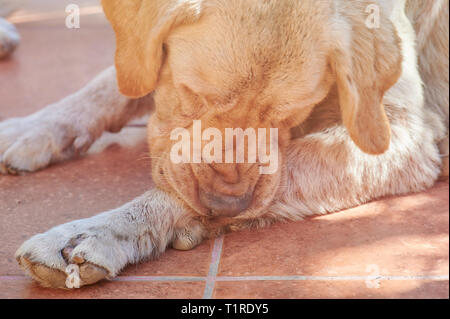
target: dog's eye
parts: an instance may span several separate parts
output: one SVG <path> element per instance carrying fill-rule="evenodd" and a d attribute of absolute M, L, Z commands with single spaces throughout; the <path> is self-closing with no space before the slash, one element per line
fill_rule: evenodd
<path fill-rule="evenodd" d="M 207 105 L 211 108 L 212 108 L 219 113 L 228 111 L 232 109 L 237 103 L 237 95 L 231 94 L 225 95 L 223 96 L 211 95 L 212 94 L 205 96 L 205 100 Z"/>
<path fill-rule="evenodd" d="M 205 101 L 203 97 L 196 93 L 188 87 L 186 85 L 182 85 L 180 89 L 181 101 L 181 111 L 183 116 L 191 117 L 197 114 L 205 105 Z"/>

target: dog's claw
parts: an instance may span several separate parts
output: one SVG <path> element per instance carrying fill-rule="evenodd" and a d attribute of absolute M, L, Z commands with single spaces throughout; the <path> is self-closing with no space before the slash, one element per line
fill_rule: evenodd
<path fill-rule="evenodd" d="M 0 162 L 0 175 L 15 175 L 13 176 L 21 175 L 22 172 L 19 171 L 10 166 Z"/>

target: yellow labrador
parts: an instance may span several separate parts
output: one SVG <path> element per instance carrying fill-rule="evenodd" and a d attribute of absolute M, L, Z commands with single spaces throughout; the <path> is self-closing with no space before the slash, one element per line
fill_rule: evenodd
<path fill-rule="evenodd" d="M 224 232 L 250 227 L 261 227 L 277 221 L 297 220 L 311 214 L 323 214 L 354 206 L 385 195 L 420 191 L 432 186 L 440 176 L 448 149 L 448 1 L 282 0 L 160 0 L 148 1 L 104 0 L 103 6 L 117 36 L 116 67 L 108 69 L 81 91 L 26 118 L 12 119 L 0 124 L 0 166 L 3 172 L 33 171 L 83 152 L 106 130 L 117 131 L 134 117 L 153 111 L 147 128 L 152 162 L 152 175 L 157 187 L 122 207 L 93 217 L 58 226 L 25 242 L 16 253 L 17 260 L 28 274 L 45 286 L 75 288 L 116 276 L 126 265 L 159 255 L 170 245 L 178 249 L 191 249 L 203 240 Z M 277 129 L 277 170 L 271 174 L 261 174 L 262 161 L 238 163 L 174 162 L 170 154 L 177 141 L 170 137 L 175 130 L 194 134 L 196 120 L 220 135 L 230 128 Z M 226 147 L 221 143 L 218 152 L 226 157 Z"/>

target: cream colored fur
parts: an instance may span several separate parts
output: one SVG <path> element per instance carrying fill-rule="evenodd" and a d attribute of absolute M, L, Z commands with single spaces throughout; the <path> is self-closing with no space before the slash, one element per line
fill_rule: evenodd
<path fill-rule="evenodd" d="M 371 74 L 371 82 L 364 78 L 343 68 L 348 61 L 334 66 L 334 72 L 323 74 L 328 80 L 320 88 L 321 94 L 311 97 L 312 106 L 292 113 L 291 118 L 303 112 L 291 129 L 292 135 L 283 152 L 283 164 L 277 188 L 268 204 L 232 218 L 211 218 L 198 211 L 188 195 L 169 183 L 164 191 L 155 189 L 116 210 L 56 227 L 25 242 L 15 255 L 24 269 L 42 285 L 64 288 L 66 279 L 65 269 L 70 264 L 80 264 L 81 285 L 91 284 L 103 278 L 116 276 L 124 266 L 161 254 L 170 243 L 177 249 L 191 249 L 206 237 L 213 237 L 222 232 L 253 226 L 264 226 L 279 220 L 297 220 L 309 215 L 338 211 L 387 195 L 415 192 L 431 187 L 440 176 L 445 152 L 448 148 L 448 1 L 402 1 L 380 1 L 384 22 L 391 21 L 398 39 L 390 39 L 393 47 L 378 54 L 385 60 L 379 65 L 390 77 Z M 163 68 L 157 80 L 153 64 L 128 68 L 130 48 L 118 53 L 119 84 L 123 92 L 133 96 L 146 96 L 138 100 L 131 100 L 120 95 L 117 87 L 115 69 L 109 69 L 79 92 L 26 118 L 10 119 L 0 124 L 0 165 L 4 173 L 36 170 L 84 151 L 104 130 L 118 130 L 131 119 L 153 109 L 153 96 L 147 94 L 155 88 L 156 114 L 160 116 L 159 102 L 166 93 L 163 89 L 169 76 L 168 70 Z M 358 10 L 365 1 L 334 1 L 333 21 L 323 21 L 335 31 L 328 34 L 314 34 L 309 28 L 306 37 L 323 37 L 324 48 L 339 47 L 340 57 L 352 56 L 353 65 L 363 65 L 371 52 L 354 52 L 352 40 L 365 42 L 350 31 L 352 20 L 361 20 L 363 12 Z M 376 103 L 368 109 L 379 121 L 371 124 L 367 133 L 359 123 L 352 122 L 353 111 L 360 106 L 352 98 L 354 90 L 364 90 L 374 100 L 382 98 L 383 107 Z M 220 8 L 219 16 L 233 15 L 228 5 L 211 0 L 197 1 L 178 1 L 191 6 L 184 16 L 175 18 L 174 25 L 186 20 L 195 21 L 200 11 Z M 297 32 L 286 16 L 273 0 L 272 10 L 261 14 L 275 17 L 284 32 Z M 126 38 L 127 28 L 121 29 L 121 16 L 114 13 L 114 1 L 118 6 L 125 2 L 110 0 L 109 15 L 119 36 L 118 41 L 140 41 Z M 318 64 L 304 75 L 304 87 L 317 75 L 313 71 L 320 69 L 320 54 L 311 50 L 304 58 Z M 279 86 L 270 92 L 287 98 L 295 95 L 306 96 L 306 88 L 295 89 L 295 80 L 291 91 Z M 248 52 L 237 47 L 228 54 L 251 64 L 252 55 L 244 55 L 255 49 L 249 35 Z M 220 75 L 215 78 L 217 91 L 224 90 L 232 83 L 224 69 L 219 69 Z M 190 58 L 186 50 L 175 51 L 170 58 L 181 65 Z M 161 29 L 150 37 L 157 43 L 172 31 L 159 24 Z M 184 74 L 189 84 L 202 85 L 202 78 Z M 177 37 L 192 30 L 187 26 L 174 33 L 171 41 L 176 45 Z M 371 84 L 386 88 L 384 94 L 367 91 Z M 249 4 L 249 0 L 233 0 L 236 10 Z M 149 55 L 161 62 L 162 47 Z M 140 82 L 142 69 L 152 73 L 144 82 Z M 241 35 L 243 29 L 236 25 L 227 25 Z M 216 45 L 214 36 L 219 33 L 212 33 L 207 44 Z M 396 41 L 401 43 L 400 54 L 396 55 Z M 381 32 L 389 33 L 388 26 L 381 24 Z M 365 122 L 365 113 L 359 113 L 356 118 Z M 286 54 L 273 48 L 273 56 Z M 304 18 L 313 21 L 319 17 L 312 15 Z M 325 14 L 324 10 L 317 10 L 317 15 Z M 379 156 L 363 152 L 384 153 Z M 251 31 L 265 33 L 256 27 Z M 401 60 L 401 68 L 394 63 Z M 340 108 L 348 108 L 342 115 Z M 289 67 L 284 72 L 294 72 Z M 374 137 L 378 131 L 381 138 Z"/>

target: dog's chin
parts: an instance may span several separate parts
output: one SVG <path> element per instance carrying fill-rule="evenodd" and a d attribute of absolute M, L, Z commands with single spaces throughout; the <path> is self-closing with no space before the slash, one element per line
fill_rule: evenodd
<path fill-rule="evenodd" d="M 180 190 L 177 183 L 170 183 L 171 192 L 175 194 L 180 200 L 196 214 L 205 217 L 231 219 L 253 219 L 261 217 L 267 210 L 274 199 L 278 189 L 279 183 L 279 178 L 274 178 L 277 180 L 277 184 L 271 183 L 275 176 L 269 176 L 273 178 L 260 178 L 255 188 L 253 199 L 248 207 L 242 210 L 238 208 L 233 209 L 227 208 L 211 208 L 203 205 L 200 196 L 190 196 Z M 196 182 L 191 182 L 191 188 L 197 188 Z M 176 178 L 171 178 L 171 180 L 176 180 Z"/>
<path fill-rule="evenodd" d="M 270 207 L 270 203 L 264 206 L 257 204 L 251 206 L 244 210 L 228 210 L 212 209 L 200 204 L 196 205 L 191 205 L 192 202 L 201 202 L 197 199 L 194 200 L 190 198 L 186 198 L 183 194 L 177 193 L 178 197 L 197 214 L 201 216 L 213 218 L 218 219 L 254 219 L 262 216 L 265 211 Z M 273 194 L 267 194 L 266 197 L 273 197 Z"/>
<path fill-rule="evenodd" d="M 201 191 L 201 186 L 195 177 L 189 164 L 173 164 L 166 158 L 160 156 L 160 160 L 154 163 L 152 170 L 153 174 L 153 180 L 157 186 L 175 197 L 188 209 L 194 214 L 205 217 L 216 218 L 253 219 L 260 217 L 264 214 L 273 202 L 278 191 L 281 180 L 284 175 L 284 166 L 282 160 L 278 171 L 270 175 L 261 175 L 255 185 L 249 199 L 245 196 L 236 202 L 232 196 L 224 196 L 215 201 L 215 205 L 211 205 L 211 199 L 205 201 L 205 193 Z M 206 193 L 206 200 L 210 194 Z"/>

